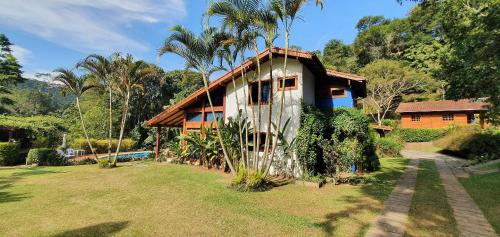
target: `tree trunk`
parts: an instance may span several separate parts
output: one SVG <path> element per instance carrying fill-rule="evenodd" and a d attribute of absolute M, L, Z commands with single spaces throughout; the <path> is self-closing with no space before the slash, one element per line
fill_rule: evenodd
<path fill-rule="evenodd" d="M 235 95 L 237 111 L 238 111 L 238 127 L 240 146 L 240 153 L 242 157 L 243 160 L 245 160 L 244 156 L 245 156 L 244 152 L 245 152 L 243 145 L 243 136 L 241 118 L 241 113 L 239 104 L 239 100 L 237 91 L 235 79 L 234 74 L 234 69 L 232 63 L 230 63 L 231 76 L 232 80 L 233 87 Z"/>
<path fill-rule="evenodd" d="M 128 89 L 125 100 L 124 109 L 122 117 L 122 121 L 121 121 L 119 138 L 118 142 L 117 147 L 113 161 L 113 165 L 114 167 L 117 163 L 117 158 L 119 154 L 124 132 L 126 120 L 128 112 L 129 100 L 130 96 L 130 92 Z"/>
<path fill-rule="evenodd" d="M 273 97 L 271 92 L 271 95 L 269 99 L 268 111 L 267 118 L 266 139 L 265 138 L 264 154 L 263 158 L 264 164 L 267 165 L 267 161 L 269 153 L 270 141 L 271 141 L 270 136 L 271 138 L 272 115 Z M 271 83 L 275 83 L 273 81 L 273 58 L 272 60 L 273 55 L 272 50 L 272 46 L 269 46 L 269 61 L 270 63 L 269 70 L 271 81 Z M 278 90 L 280 86 L 280 82 L 278 77 L 277 84 Z M 284 85 L 284 80 L 283 82 L 283 87 Z M 267 167 L 265 166 L 264 167 L 267 169 Z"/>
<path fill-rule="evenodd" d="M 79 99 L 79 97 L 76 97 L 76 101 L 79 114 L 82 127 L 82 129 L 86 138 L 88 144 L 90 149 L 91 149 L 92 154 L 93 154 L 95 159 L 97 160 L 98 157 L 97 157 L 96 153 L 95 153 L 89 138 L 84 122 L 83 117 L 81 110 Z"/>
<path fill-rule="evenodd" d="M 236 172 L 232 163 L 229 157 L 220 131 L 218 122 L 216 118 L 216 115 L 214 110 L 208 85 L 208 79 L 206 75 L 202 74 L 204 84 L 205 88 L 205 92 L 206 92 L 209 103 L 210 108 L 213 116 L 216 130 L 218 138 L 222 148 L 225 161 L 227 162 L 232 174 L 232 175 L 236 175 Z"/>
<path fill-rule="evenodd" d="M 111 86 L 108 86 L 109 94 L 109 122 L 108 147 L 108 159 L 111 159 L 112 139 L 112 102 L 112 91 Z"/>
<path fill-rule="evenodd" d="M 284 88 L 281 92 L 279 108 L 278 115 L 278 119 L 275 133 L 276 135 L 273 141 L 273 143 L 272 150 L 270 156 L 270 163 L 268 164 L 264 173 L 264 177 L 266 177 L 268 173 L 274 157 L 276 150 L 278 139 L 278 132 L 280 131 L 281 127 L 282 114 L 283 112 L 285 91 Z M 289 38 L 289 34 L 288 30 L 285 30 L 285 46 L 284 67 L 284 78 L 286 78 L 287 74 L 287 62 L 288 58 Z"/>
<path fill-rule="evenodd" d="M 258 102 L 257 108 L 258 112 L 257 113 L 257 127 L 254 127 L 254 132 L 256 139 L 254 137 L 254 156 L 255 168 L 256 172 L 259 168 L 259 164 L 260 158 L 259 154 L 260 142 L 261 119 L 262 113 L 261 109 L 262 97 L 262 87 L 261 74 L 260 61 L 258 57 L 259 53 L 256 40 L 255 42 L 254 40 L 254 49 L 257 56 L 257 69 L 258 91 L 258 97 L 257 104 Z"/>
<path fill-rule="evenodd" d="M 247 170 L 250 166 L 249 155 L 249 151 L 248 147 L 249 147 L 248 143 L 249 129 L 247 125 L 248 125 L 248 99 L 247 95 L 245 91 L 245 87 L 248 88 L 248 81 L 245 74 L 246 73 L 246 69 L 243 65 L 245 61 L 243 52 L 240 54 L 242 66 L 241 71 L 241 76 L 244 83 L 243 85 L 244 107 L 246 120 L 245 121 L 245 152 L 245 156 L 246 160 L 245 161 Z"/>

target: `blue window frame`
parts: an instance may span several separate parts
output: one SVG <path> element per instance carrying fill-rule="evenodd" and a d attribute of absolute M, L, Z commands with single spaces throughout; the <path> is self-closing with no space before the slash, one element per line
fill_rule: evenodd
<path fill-rule="evenodd" d="M 208 122 L 215 120 L 213 118 L 213 115 L 211 111 L 206 111 L 205 114 L 205 121 L 209 121 Z M 220 120 L 222 120 L 223 116 L 223 112 L 215 112 L 216 119 L 219 121 Z"/>
<path fill-rule="evenodd" d="M 202 120 L 202 114 L 201 112 L 198 112 L 194 113 L 188 113 L 187 115 L 187 119 L 185 119 L 189 122 L 201 122 Z"/>

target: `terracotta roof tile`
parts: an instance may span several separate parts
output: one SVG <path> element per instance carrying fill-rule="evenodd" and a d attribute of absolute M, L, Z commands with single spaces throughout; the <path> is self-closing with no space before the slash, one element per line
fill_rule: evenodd
<path fill-rule="evenodd" d="M 475 100 L 464 99 L 456 101 L 452 100 L 433 101 L 417 102 L 405 103 L 401 103 L 396 110 L 397 113 L 420 112 L 426 112 L 449 111 L 483 111 L 487 110 L 488 103 L 484 102 L 481 100 Z"/>
<path fill-rule="evenodd" d="M 359 75 L 352 74 L 343 72 L 335 71 L 336 70 L 327 69 L 327 74 L 328 76 L 332 76 L 344 78 L 357 81 L 366 81 L 366 78 Z"/>

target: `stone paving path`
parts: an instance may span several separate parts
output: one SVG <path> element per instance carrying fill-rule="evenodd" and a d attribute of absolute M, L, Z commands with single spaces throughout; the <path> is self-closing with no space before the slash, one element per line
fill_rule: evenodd
<path fill-rule="evenodd" d="M 435 162 L 438 167 L 441 179 L 447 195 L 448 201 L 453 210 L 454 216 L 457 222 L 457 226 L 462 236 L 467 237 L 480 236 L 489 237 L 487 236 L 495 237 L 497 236 L 494 230 L 478 207 L 454 175 L 443 159 L 436 159 Z"/>
<path fill-rule="evenodd" d="M 488 237 L 496 237 L 497 235 L 492 227 L 476 204 L 456 178 L 457 172 L 453 171 L 456 167 L 452 166 L 452 164 L 456 164 L 456 158 L 436 153 L 431 153 L 412 151 L 406 151 L 402 154 L 411 158 L 423 158 L 432 159 L 436 162 L 445 191 L 447 195 L 448 202 L 452 208 L 455 220 L 456 220 L 458 229 L 463 237 L 481 236 Z"/>
<path fill-rule="evenodd" d="M 384 203 L 384 208 L 379 216 L 375 219 L 366 235 L 368 237 L 373 237 L 392 236 L 396 237 L 403 236 L 406 229 L 406 225 L 408 220 L 408 214 L 413 196 L 416 182 L 419 159 L 411 159 L 404 174 L 400 178 L 389 198 Z"/>

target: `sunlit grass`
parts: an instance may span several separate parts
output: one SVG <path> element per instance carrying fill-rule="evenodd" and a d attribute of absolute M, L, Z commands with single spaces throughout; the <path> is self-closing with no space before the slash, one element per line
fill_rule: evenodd
<path fill-rule="evenodd" d="M 466 189 L 469 194 L 473 199 L 482 211 L 485 216 L 490 223 L 498 234 L 500 235 L 500 173 L 498 172 L 496 173 L 486 174 L 484 175 L 472 176 L 469 178 L 461 178 L 459 179 L 462 184 Z"/>
<path fill-rule="evenodd" d="M 184 165 L 159 164 L 152 162 L 132 162 L 115 169 L 99 169 L 95 166 L 17 168 L 0 168 L 0 233 L 5 236 L 101 236 L 105 235 L 128 236 L 177 236 L 208 235 L 212 236 L 243 235 L 278 235 L 297 236 L 312 235 L 359 236 L 363 235 L 374 217 L 379 213 L 383 202 L 391 192 L 395 182 L 403 170 L 407 160 L 401 159 L 382 159 L 382 170 L 371 174 L 377 181 L 370 184 L 329 186 L 321 189 L 315 189 L 292 184 L 274 188 L 265 192 L 241 193 L 227 187 L 231 180 L 229 175 L 214 171 L 207 171 L 202 168 Z"/>
<path fill-rule="evenodd" d="M 446 193 L 442 184 L 435 162 L 431 160 L 422 160 L 420 163 L 415 190 L 409 214 L 409 223 L 405 235 L 408 236 L 458 236 L 458 231 L 451 207 L 448 203 Z"/>

